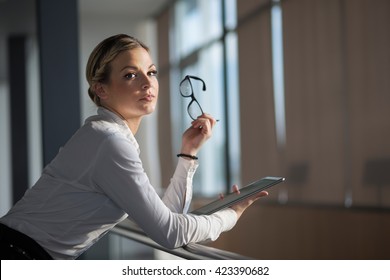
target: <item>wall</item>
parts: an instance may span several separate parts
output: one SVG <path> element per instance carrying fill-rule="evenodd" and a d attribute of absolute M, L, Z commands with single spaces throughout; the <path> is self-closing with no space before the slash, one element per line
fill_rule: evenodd
<path fill-rule="evenodd" d="M 211 246 L 230 251 L 256 259 L 270 260 L 274 259 L 281 260 L 295 260 L 328 259 L 332 260 L 365 259 L 371 260 L 382 259 L 389 259 L 390 253 L 390 245 L 388 239 L 390 232 L 390 212 L 365 209 L 353 209 L 321 207 L 310 207 L 299 205 L 289 205 L 283 206 L 267 203 L 263 201 L 247 210 L 233 230 L 224 234 L 215 242 L 210 244 Z"/>

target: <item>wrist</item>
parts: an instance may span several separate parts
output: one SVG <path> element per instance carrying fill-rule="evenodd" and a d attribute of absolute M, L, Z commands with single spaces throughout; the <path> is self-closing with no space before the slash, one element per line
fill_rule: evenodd
<path fill-rule="evenodd" d="M 198 152 L 198 150 L 193 148 L 190 148 L 182 147 L 180 151 L 181 154 L 186 154 L 196 156 Z"/>
<path fill-rule="evenodd" d="M 183 153 L 179 153 L 178 155 L 177 153 L 177 157 L 186 158 L 184 159 L 193 160 L 198 160 L 198 157 L 194 155 L 190 154 Z"/>

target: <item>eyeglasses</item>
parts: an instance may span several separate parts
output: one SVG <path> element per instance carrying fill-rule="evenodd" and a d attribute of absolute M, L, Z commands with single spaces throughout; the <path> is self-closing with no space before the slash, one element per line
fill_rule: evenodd
<path fill-rule="evenodd" d="M 191 80 L 192 79 L 200 81 L 203 85 L 202 90 L 205 91 L 206 87 L 205 83 L 202 79 L 195 76 L 193 76 L 187 75 L 180 83 L 180 92 L 183 97 L 187 98 L 191 98 L 191 100 L 187 107 L 187 111 L 192 120 L 196 120 L 198 116 L 202 115 L 203 111 L 199 103 L 195 97 Z"/>

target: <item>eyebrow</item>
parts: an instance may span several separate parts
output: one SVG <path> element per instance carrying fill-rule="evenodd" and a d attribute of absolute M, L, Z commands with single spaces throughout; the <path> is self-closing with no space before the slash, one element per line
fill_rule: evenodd
<path fill-rule="evenodd" d="M 119 71 L 123 72 L 122 71 L 129 68 L 131 69 L 138 70 L 138 67 L 129 65 L 128 65 L 124 67 Z M 156 66 L 155 64 L 151 64 L 148 69 L 153 68 L 151 67 L 156 67 Z"/>

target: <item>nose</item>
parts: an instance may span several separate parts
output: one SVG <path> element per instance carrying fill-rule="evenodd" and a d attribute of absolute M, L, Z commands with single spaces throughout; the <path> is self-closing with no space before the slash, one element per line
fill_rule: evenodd
<path fill-rule="evenodd" d="M 141 85 L 142 89 L 147 89 L 151 87 L 151 79 L 150 81 L 151 77 L 149 75 L 145 74 L 143 74 L 142 77 L 141 81 Z"/>

